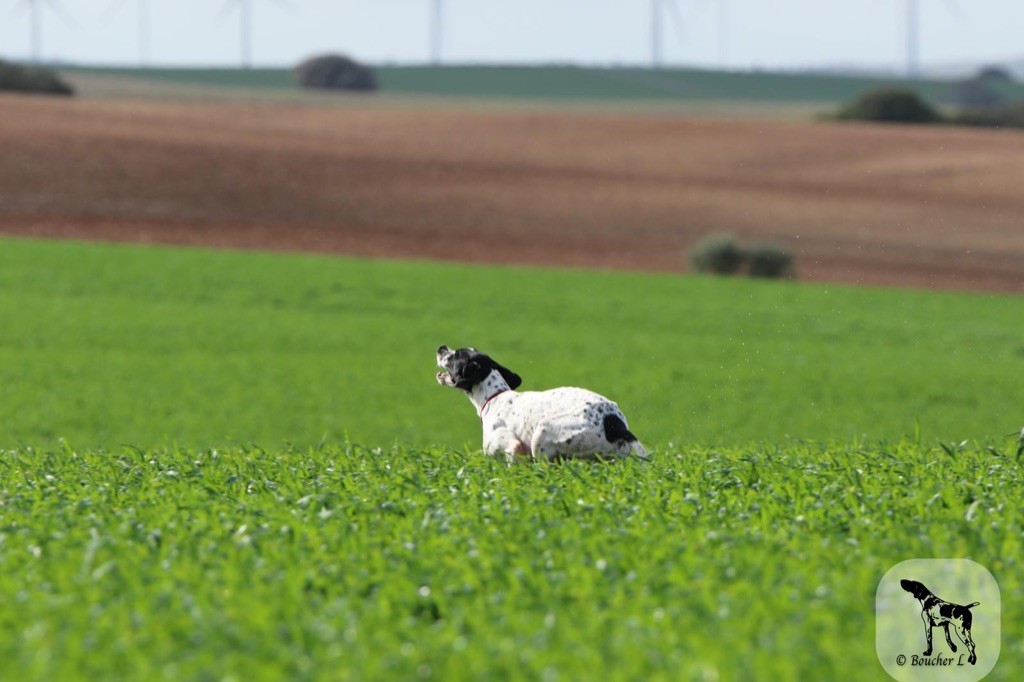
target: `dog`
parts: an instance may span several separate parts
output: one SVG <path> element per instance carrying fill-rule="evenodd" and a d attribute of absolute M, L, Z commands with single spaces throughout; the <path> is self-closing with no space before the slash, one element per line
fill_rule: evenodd
<path fill-rule="evenodd" d="M 592 391 L 574 387 L 564 387 L 544 391 L 516 392 L 522 381 L 519 375 L 500 364 L 487 355 L 472 348 L 453 350 L 443 344 L 437 349 L 436 358 L 440 371 L 435 375 L 439 384 L 463 391 L 474 405 L 483 427 L 483 450 L 489 456 L 502 457 L 509 463 L 520 461 L 558 461 L 564 459 L 605 460 L 634 456 L 648 461 L 646 450 L 629 429 L 623 414 L 615 403 Z"/>
<path fill-rule="evenodd" d="M 968 662 L 973 665 L 977 662 L 976 647 L 971 635 L 973 617 L 970 610 L 981 602 L 974 602 L 968 605 L 960 605 L 945 601 L 933 594 L 925 585 L 917 581 L 902 579 L 900 583 L 901 587 L 921 603 L 927 646 L 924 656 L 930 656 L 932 652 L 932 629 L 941 625 L 944 629 L 946 639 L 953 653 L 958 650 L 950 635 L 949 628 L 952 625 L 958 636 L 967 647 L 969 654 Z"/>

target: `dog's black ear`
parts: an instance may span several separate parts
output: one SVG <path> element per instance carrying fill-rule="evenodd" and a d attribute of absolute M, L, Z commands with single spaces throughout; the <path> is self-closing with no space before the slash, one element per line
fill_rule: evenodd
<path fill-rule="evenodd" d="M 497 369 L 503 378 L 512 390 L 517 389 L 522 383 L 521 377 L 507 368 L 492 360 L 495 369 Z"/>
<path fill-rule="evenodd" d="M 503 367 L 499 367 L 499 371 L 512 390 L 517 389 L 522 383 L 521 377 L 517 374 Z"/>

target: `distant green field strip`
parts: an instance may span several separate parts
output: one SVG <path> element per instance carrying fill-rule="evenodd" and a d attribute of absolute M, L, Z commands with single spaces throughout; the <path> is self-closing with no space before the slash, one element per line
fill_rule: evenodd
<path fill-rule="evenodd" d="M 891 79 L 751 72 L 726 72 L 680 69 L 649 70 L 645 69 L 592 69 L 568 67 L 531 68 L 497 67 L 404 67 L 378 70 L 384 91 L 463 95 L 487 95 L 552 99 L 649 100 L 655 99 L 818 102 L 851 98 L 865 90 L 896 83 Z M 940 100 L 947 97 L 948 84 L 934 81 L 916 81 L 911 85 L 930 98 Z"/>
<path fill-rule="evenodd" d="M 71 74 L 78 72 L 90 73 L 139 79 L 164 81 L 181 84 L 211 86 L 280 89 L 292 89 L 296 87 L 289 69 L 248 69 L 188 68 L 128 68 L 106 67 L 64 67 L 63 70 Z"/>
<path fill-rule="evenodd" d="M 383 92 L 448 96 L 518 98 L 549 100 L 640 101 L 648 100 L 795 102 L 819 102 L 848 100 L 867 90 L 880 87 L 911 87 L 932 101 L 941 102 L 949 99 L 951 82 L 919 79 L 912 81 L 891 78 L 747 71 L 717 71 L 672 68 L 657 70 L 625 68 L 476 66 L 416 67 L 383 66 L 375 69 Z M 70 73 L 81 71 L 194 85 L 278 89 L 295 89 L 289 69 L 174 69 L 86 68 L 67 68 Z M 1004 95 L 1010 98 L 1024 98 L 1024 85 L 1004 85 Z"/>
<path fill-rule="evenodd" d="M 988 440 L 1021 429 L 1024 395 L 1024 318 L 1019 297 L 892 291 L 693 277 L 372 261 L 338 258 L 0 239 L 0 447 L 42 444 L 63 436 L 80 447 L 246 444 L 303 446 L 348 437 L 359 444 L 476 447 L 481 434 L 469 401 L 434 383 L 433 350 L 441 343 L 483 348 L 525 377 L 524 390 L 578 384 L 608 394 L 622 405 L 634 431 L 655 449 L 686 443 L 741 444 L 795 438 L 845 442 L 854 437 L 899 438 L 920 428 L 927 437 Z"/>

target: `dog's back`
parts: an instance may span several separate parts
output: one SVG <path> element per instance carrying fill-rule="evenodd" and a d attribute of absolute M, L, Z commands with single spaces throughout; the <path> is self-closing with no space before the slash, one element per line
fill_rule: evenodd
<path fill-rule="evenodd" d="M 577 387 L 562 387 L 543 391 L 529 391 L 516 394 L 511 404 L 512 409 L 504 416 L 510 429 L 525 441 L 547 443 L 562 455 L 597 453 L 620 455 L 634 454 L 646 458 L 646 451 L 628 427 L 625 417 L 616 404 L 598 393 Z"/>

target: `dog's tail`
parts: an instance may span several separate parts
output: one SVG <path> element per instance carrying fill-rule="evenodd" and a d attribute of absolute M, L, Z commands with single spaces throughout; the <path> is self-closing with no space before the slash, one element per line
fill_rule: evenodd
<path fill-rule="evenodd" d="M 650 462 L 651 460 L 642 444 L 638 440 L 631 443 L 631 452 L 630 454 L 645 462 Z"/>
<path fill-rule="evenodd" d="M 980 602 L 974 602 L 972 603 L 967 605 L 966 604 L 964 608 L 970 609 L 980 604 Z"/>
<path fill-rule="evenodd" d="M 614 414 L 609 414 L 604 417 L 603 426 L 606 439 L 611 443 L 627 453 L 645 461 L 650 461 L 644 448 L 637 438 L 628 428 L 622 418 Z"/>

